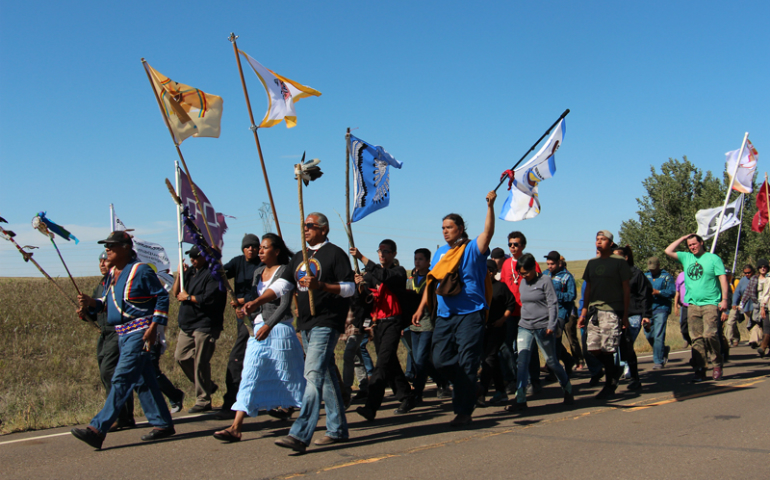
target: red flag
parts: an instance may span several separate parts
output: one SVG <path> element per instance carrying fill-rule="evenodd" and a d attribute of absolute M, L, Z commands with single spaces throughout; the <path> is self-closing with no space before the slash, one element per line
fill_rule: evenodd
<path fill-rule="evenodd" d="M 758 209 L 752 221 L 752 231 L 759 233 L 763 231 L 769 220 L 768 215 L 768 188 L 770 188 L 765 180 L 757 194 L 756 203 Z"/>

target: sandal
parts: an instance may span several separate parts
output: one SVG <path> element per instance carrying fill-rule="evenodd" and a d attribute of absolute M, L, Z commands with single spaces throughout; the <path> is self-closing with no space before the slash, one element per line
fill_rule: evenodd
<path fill-rule="evenodd" d="M 232 443 L 241 441 L 241 436 L 236 436 L 228 429 L 224 430 L 220 431 L 213 434 L 214 438 L 225 442 Z"/>

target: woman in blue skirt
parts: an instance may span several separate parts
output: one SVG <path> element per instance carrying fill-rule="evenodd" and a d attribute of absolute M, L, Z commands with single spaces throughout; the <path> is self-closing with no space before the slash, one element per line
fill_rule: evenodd
<path fill-rule="evenodd" d="M 249 338 L 244 361 L 241 381 L 236 400 L 231 409 L 237 413 L 231 426 L 214 434 L 215 438 L 228 442 L 241 441 L 241 428 L 246 416 L 256 417 L 259 410 L 300 407 L 305 388 L 303 349 L 296 335 L 290 306 L 292 295 L 284 295 L 294 288 L 291 283 L 281 278 L 292 255 L 281 238 L 269 232 L 263 236 L 259 251 L 259 257 L 263 264 L 254 272 L 253 293 L 257 298 L 238 311 L 239 318 L 251 311 L 248 317 L 254 321 L 255 338 Z M 270 289 L 281 298 L 267 303 L 263 296 Z"/>

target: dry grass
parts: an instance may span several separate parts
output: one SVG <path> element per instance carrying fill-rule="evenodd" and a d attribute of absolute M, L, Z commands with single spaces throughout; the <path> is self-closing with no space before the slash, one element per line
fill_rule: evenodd
<path fill-rule="evenodd" d="M 77 318 L 71 305 L 44 279 L 30 279 L 0 278 L 0 433 L 47 428 L 88 422 L 103 406 L 105 393 L 99 377 L 96 354 L 97 331 Z M 161 359 L 161 368 L 173 383 L 186 392 L 186 408 L 194 403 L 193 386 L 173 360 L 178 330 L 177 321 L 178 303 L 172 299 L 169 315 L 170 321 L 166 333 L 169 349 Z M 221 405 L 224 392 L 226 365 L 235 334 L 235 315 L 228 311 L 226 315 L 225 328 L 220 337 L 212 362 L 212 374 L 214 381 L 222 387 L 214 396 L 214 406 Z M 675 350 L 684 346 L 678 327 L 678 318 L 669 318 L 667 342 Z M 98 281 L 98 277 L 77 278 L 81 291 L 91 294 Z M 570 262 L 570 269 L 579 279 L 585 262 Z M 641 334 L 636 344 L 637 351 L 643 352 L 652 350 Z M 75 290 L 66 279 L 58 279 L 59 284 L 75 299 Z M 336 350 L 338 366 L 342 368 L 342 353 L 345 346 L 341 341 Z M 406 354 L 404 347 L 399 346 L 399 357 L 404 365 Z M 137 400 L 135 413 L 141 416 L 141 408 Z M 742 337 L 747 340 L 748 334 L 742 326 Z M 370 347 L 371 356 L 375 359 L 374 348 Z"/>

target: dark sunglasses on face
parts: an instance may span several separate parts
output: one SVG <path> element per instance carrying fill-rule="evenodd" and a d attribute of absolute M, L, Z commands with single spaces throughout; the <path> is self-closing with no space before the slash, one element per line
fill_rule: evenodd
<path fill-rule="evenodd" d="M 319 228 L 320 226 L 320 225 L 316 223 L 309 222 L 304 224 L 305 228 L 308 229 Z"/>
<path fill-rule="evenodd" d="M 392 251 L 385 249 L 379 249 L 378 248 L 377 253 L 387 254 L 391 254 L 392 252 Z"/>
<path fill-rule="evenodd" d="M 743 274 L 746 275 L 750 275 L 754 272 L 748 271 L 744 271 Z"/>
<path fill-rule="evenodd" d="M 520 247 L 520 243 L 516 242 L 511 242 L 507 244 L 509 245 L 507 246 L 512 247 Z"/>

